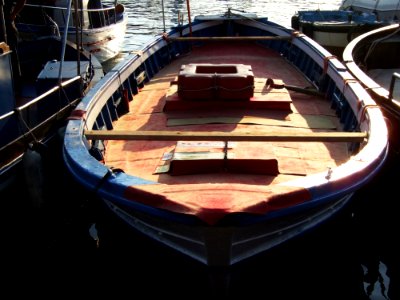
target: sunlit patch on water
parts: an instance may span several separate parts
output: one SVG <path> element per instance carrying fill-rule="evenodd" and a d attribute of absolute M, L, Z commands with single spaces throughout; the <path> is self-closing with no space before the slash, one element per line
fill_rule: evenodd
<path fill-rule="evenodd" d="M 134 50 L 140 49 L 141 46 L 152 38 L 164 32 L 164 27 L 168 32 L 171 27 L 178 25 L 178 16 L 182 17 L 183 21 L 187 23 L 188 17 L 186 6 L 186 1 L 155 1 L 153 6 L 145 1 L 137 1 L 119 0 L 125 7 L 128 14 L 128 23 L 123 52 L 127 54 Z M 244 12 L 249 13 L 255 13 L 259 16 L 266 16 L 271 21 L 287 27 L 291 27 L 291 18 L 298 10 L 325 10 L 336 9 L 341 5 L 341 0 L 333 0 L 329 1 L 315 0 L 311 1 L 305 0 L 290 0 L 274 1 L 266 0 L 254 1 L 230 0 L 226 1 L 218 0 L 213 0 L 201 1 L 198 0 L 194 1 L 190 1 L 190 11 L 191 21 L 196 15 L 203 14 L 221 14 L 231 8 L 233 12 L 238 13 Z M 161 2 L 164 2 L 164 9 L 162 9 Z M 164 15 L 165 21 L 162 20 Z"/>

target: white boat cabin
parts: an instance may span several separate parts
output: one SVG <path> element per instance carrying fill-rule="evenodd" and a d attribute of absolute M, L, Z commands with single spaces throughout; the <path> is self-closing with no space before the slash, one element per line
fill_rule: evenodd
<path fill-rule="evenodd" d="M 376 14 L 379 21 L 384 21 L 388 22 L 392 21 L 397 22 L 400 20 L 400 0 L 343 0 L 343 1 L 339 9 L 342 10 L 350 10 L 362 12 L 372 12 Z"/>
<path fill-rule="evenodd" d="M 84 29 L 104 26 L 105 22 L 104 9 L 102 2 L 99 0 L 78 0 L 78 6 L 80 27 Z M 60 27 L 64 27 L 67 22 L 68 14 L 68 6 L 69 0 L 56 0 L 54 3 L 54 9 L 53 16 L 54 20 Z M 74 5 L 72 0 L 72 4 L 69 25 L 75 27 L 75 18 Z"/>

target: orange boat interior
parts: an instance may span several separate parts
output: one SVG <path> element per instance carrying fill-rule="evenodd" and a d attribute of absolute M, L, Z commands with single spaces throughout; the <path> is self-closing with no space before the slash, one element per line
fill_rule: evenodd
<path fill-rule="evenodd" d="M 131 101 L 128 113 L 115 122 L 113 130 L 170 131 L 189 131 L 238 133 L 243 132 L 262 132 L 297 133 L 341 131 L 341 126 L 329 102 L 317 95 L 312 95 L 286 89 L 285 84 L 305 88 L 311 86 L 302 74 L 277 53 L 259 46 L 240 43 L 228 44 L 213 42 L 202 47 L 194 48 L 191 54 L 177 59 L 158 73 Z M 125 173 L 152 181 L 154 184 L 132 186 L 126 190 L 125 196 L 130 199 L 180 213 L 194 214 L 207 223 L 213 224 L 227 214 L 239 212 L 262 213 L 309 200 L 310 196 L 306 189 L 278 184 L 314 173 L 324 172 L 347 161 L 350 156 L 347 142 L 242 141 L 190 141 L 168 140 L 164 141 L 122 140 L 108 140 L 104 162 L 109 166 L 122 169 Z M 282 84 L 278 89 L 266 84 L 268 77 Z"/>

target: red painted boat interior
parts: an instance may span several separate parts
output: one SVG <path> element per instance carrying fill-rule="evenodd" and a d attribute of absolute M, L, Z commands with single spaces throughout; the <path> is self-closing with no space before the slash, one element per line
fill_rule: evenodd
<path fill-rule="evenodd" d="M 122 169 L 126 173 L 156 182 L 155 184 L 130 186 L 124 194 L 129 199 L 173 211 L 195 215 L 207 223 L 214 224 L 227 214 L 241 212 L 260 214 L 306 201 L 310 199 L 309 193 L 305 188 L 277 185 L 310 174 L 323 172 L 348 160 L 350 155 L 345 142 L 271 142 L 237 141 L 233 142 L 213 141 L 139 141 L 109 140 L 104 162 L 109 166 Z M 267 79 L 281 80 L 284 84 L 305 87 L 311 86 L 295 68 L 286 62 L 279 54 L 256 45 L 212 42 L 203 47 L 194 48 L 191 54 L 179 58 L 163 69 L 130 101 L 130 111 L 115 123 L 114 130 L 123 130 L 255 132 L 259 133 L 266 132 L 300 133 L 341 130 L 338 119 L 327 101 L 319 97 L 281 88 L 272 88 L 266 85 Z M 249 97 L 248 91 L 243 92 L 237 99 L 209 97 L 191 97 L 192 91 L 188 91 L 191 85 L 195 91 L 205 89 L 209 86 L 197 79 L 208 81 L 215 79 L 207 73 L 219 73 L 217 77 L 229 88 L 242 87 L 235 77 L 243 75 L 242 71 L 227 71 L 223 68 L 218 69 L 219 63 L 230 66 L 245 65 L 246 86 L 253 81 L 254 89 Z M 214 64 L 219 72 L 189 72 L 183 67 L 191 64 Z M 187 91 L 179 96 L 179 74 Z M 187 71 L 179 73 L 182 69 Z"/>

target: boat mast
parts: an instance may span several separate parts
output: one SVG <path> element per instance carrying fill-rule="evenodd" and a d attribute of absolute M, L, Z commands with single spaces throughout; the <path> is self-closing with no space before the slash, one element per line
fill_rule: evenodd
<path fill-rule="evenodd" d="M 0 15 L 1 33 L 0 42 L 2 41 L 7 42 L 6 26 L 5 23 L 4 8 L 4 0 L 0 0 Z"/>
<path fill-rule="evenodd" d="M 192 26 L 191 21 L 190 6 L 190 1 L 188 0 L 186 0 L 187 5 L 188 19 L 190 32 L 190 36 L 192 36 Z"/>
<path fill-rule="evenodd" d="M 81 5 L 81 11 L 83 14 L 83 10 L 87 8 L 85 7 L 84 9 L 83 5 L 83 1 L 81 0 L 77 0 L 73 1 L 74 4 L 75 18 L 74 23 L 75 21 L 75 34 L 77 50 L 77 73 L 78 77 L 81 74 L 80 69 L 80 52 L 82 48 L 82 44 L 80 40 L 80 36 L 81 32 L 78 29 L 83 27 L 82 20 L 83 16 L 81 16 L 80 12 L 78 15 L 78 1 L 80 1 Z"/>
<path fill-rule="evenodd" d="M 62 68 L 64 60 L 66 48 L 67 40 L 69 25 L 72 6 L 72 0 L 68 0 L 67 10 L 66 25 L 64 28 L 64 33 L 62 41 L 62 49 L 60 65 L 59 72 L 58 81 L 59 79 L 59 84 L 61 84 L 62 78 Z M 79 36 L 78 27 L 78 8 L 77 1 L 74 1 L 75 19 L 76 39 L 77 45 L 76 43 L 78 59 L 77 60 L 77 75 L 80 75 L 80 49 L 79 39 L 78 34 Z"/>
<path fill-rule="evenodd" d="M 164 34 L 166 32 L 165 19 L 164 5 L 164 1 L 162 0 L 162 9 L 163 23 L 163 30 Z"/>
<path fill-rule="evenodd" d="M 377 0 L 374 8 L 374 12 L 377 12 L 377 9 L 380 2 L 380 0 Z"/>
<path fill-rule="evenodd" d="M 67 11 L 66 24 L 64 27 L 64 33 L 62 41 L 62 49 L 60 65 L 59 72 L 58 81 L 59 79 L 59 84 L 61 84 L 62 76 L 62 68 L 64 60 L 66 48 L 67 39 L 69 23 L 71 11 L 71 6 L 72 0 L 68 0 Z"/>

